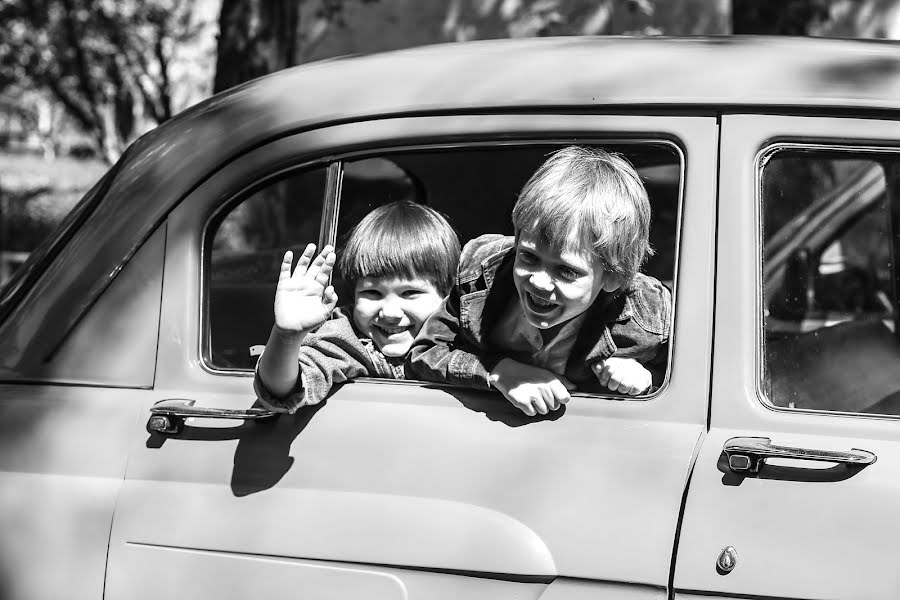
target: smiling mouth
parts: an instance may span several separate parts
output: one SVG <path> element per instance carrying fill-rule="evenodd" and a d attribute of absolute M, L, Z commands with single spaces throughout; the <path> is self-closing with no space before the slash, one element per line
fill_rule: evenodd
<path fill-rule="evenodd" d="M 389 326 L 377 324 L 374 326 L 382 333 L 387 336 L 390 336 L 406 332 L 410 328 L 403 326 Z"/>
<path fill-rule="evenodd" d="M 552 301 L 543 299 L 527 291 L 525 295 L 526 299 L 527 307 L 534 313 L 542 315 L 547 314 L 557 308 L 558 305 Z"/>

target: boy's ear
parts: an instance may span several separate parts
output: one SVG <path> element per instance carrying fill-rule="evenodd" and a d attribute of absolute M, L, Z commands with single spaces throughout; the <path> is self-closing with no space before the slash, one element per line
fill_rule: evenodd
<path fill-rule="evenodd" d="M 610 293 L 616 292 L 624 286 L 627 281 L 627 276 L 622 274 L 606 272 L 604 278 L 602 287 L 605 292 Z"/>

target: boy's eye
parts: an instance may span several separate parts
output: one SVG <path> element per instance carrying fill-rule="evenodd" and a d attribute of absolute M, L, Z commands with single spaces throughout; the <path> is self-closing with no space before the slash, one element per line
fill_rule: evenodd
<path fill-rule="evenodd" d="M 365 299 L 372 300 L 376 300 L 381 298 L 382 294 L 376 290 L 372 289 L 365 289 L 357 291 L 357 296 Z"/>
<path fill-rule="evenodd" d="M 572 268 L 563 266 L 559 268 L 559 274 L 565 279 L 570 280 L 574 280 L 579 278 L 582 274 L 582 273 Z"/>
<path fill-rule="evenodd" d="M 519 259 L 527 264 L 533 264 L 537 261 L 537 257 L 531 252 L 527 250 L 521 249 L 519 252 Z"/>
<path fill-rule="evenodd" d="M 401 297 L 408 299 L 413 299 L 418 297 L 424 293 L 422 290 L 414 289 L 409 289 L 411 290 L 406 290 L 402 292 Z"/>

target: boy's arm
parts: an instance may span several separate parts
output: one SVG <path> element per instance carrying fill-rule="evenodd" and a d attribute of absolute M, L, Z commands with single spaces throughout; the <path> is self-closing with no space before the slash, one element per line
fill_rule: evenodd
<path fill-rule="evenodd" d="M 290 361 L 295 374 L 289 389 L 275 394 L 262 375 L 263 360 L 270 351 L 268 344 L 260 360 L 254 383 L 254 388 L 262 404 L 273 411 L 293 413 L 303 406 L 318 404 L 329 394 L 333 386 L 354 378 L 373 374 L 376 370 L 370 356 L 358 338 L 347 317 L 338 310 L 334 319 L 327 321 L 314 332 L 305 337 L 301 346 L 295 351 Z"/>
<path fill-rule="evenodd" d="M 285 253 L 279 273 L 274 302 L 274 324 L 264 353 L 257 365 L 258 388 L 265 390 L 270 396 L 283 397 L 291 393 L 297 385 L 300 373 L 297 358 L 301 344 L 309 332 L 322 325 L 334 308 L 337 298 L 333 288 L 328 283 L 335 258 L 332 248 L 328 245 L 315 257 L 315 244 L 308 244 L 298 260 L 296 268 L 291 272 L 293 254 L 290 250 Z"/>
<path fill-rule="evenodd" d="M 484 354 L 463 339 L 461 332 L 459 313 L 459 292 L 455 286 L 450 294 L 424 324 L 412 346 L 407 356 L 407 365 L 412 375 L 428 381 L 453 384 L 483 389 L 490 389 L 490 372 L 500 358 Z"/>
<path fill-rule="evenodd" d="M 654 278 L 639 273 L 635 280 L 628 303 L 631 309 L 631 318 L 614 324 L 611 328 L 612 339 L 617 348 L 615 354 L 604 361 L 599 361 L 591 366 L 600 383 L 612 391 L 629 395 L 648 393 L 652 388 L 660 386 L 665 378 L 668 360 L 669 333 L 671 329 L 672 302 L 670 290 Z"/>
<path fill-rule="evenodd" d="M 544 414 L 557 409 L 568 401 L 573 386 L 564 378 L 540 368 L 497 355 L 480 352 L 475 348 L 470 352 L 459 347 L 471 348 L 471 344 L 466 344 L 460 332 L 459 307 L 459 294 L 455 288 L 441 306 L 426 322 L 416 339 L 407 357 L 407 363 L 412 374 L 426 380 L 485 389 L 493 388 L 499 390 L 507 400 L 527 415 Z"/>

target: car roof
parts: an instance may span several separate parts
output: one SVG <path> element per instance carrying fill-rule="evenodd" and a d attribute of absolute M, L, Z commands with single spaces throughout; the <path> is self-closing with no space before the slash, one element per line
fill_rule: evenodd
<path fill-rule="evenodd" d="M 363 56 L 327 60 L 282 70 L 225 91 L 175 116 L 134 144 L 129 162 L 119 175 L 127 181 L 132 165 L 143 171 L 149 158 L 171 177 L 184 169 L 207 171 L 244 151 L 290 133 L 342 122 L 399 116 L 511 111 L 570 110 L 666 110 L 820 112 L 844 111 L 900 114 L 900 43 L 892 41 L 752 36 L 730 36 L 693 38 L 598 36 L 493 40 L 442 44 Z"/>
<path fill-rule="evenodd" d="M 900 113 L 900 43 L 891 41 L 753 36 L 730 36 L 694 38 L 593 36 L 494 40 L 441 44 L 364 56 L 327 60 L 282 70 L 220 93 L 175 116 L 134 144 L 118 178 L 121 183 L 142 177 L 149 168 L 165 173 L 170 182 L 181 180 L 179 172 L 208 172 L 242 152 L 291 133 L 342 122 L 397 116 L 511 111 L 570 110 L 659 110 L 663 109 L 806 112 L 836 111 Z"/>

